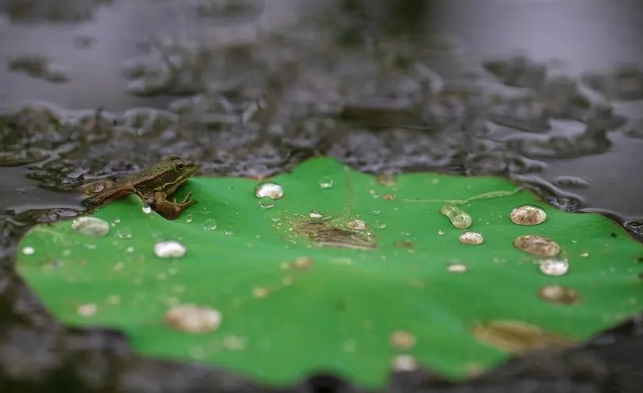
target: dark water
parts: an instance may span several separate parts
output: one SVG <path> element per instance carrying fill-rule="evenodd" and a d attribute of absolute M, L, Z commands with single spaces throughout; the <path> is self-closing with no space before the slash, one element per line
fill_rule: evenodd
<path fill-rule="evenodd" d="M 546 0 L 327 0 L 246 0 L 36 1 L 0 0 L 0 96 L 0 209 L 2 213 L 0 267 L 11 268 L 17 238 L 31 223 L 73 216 L 81 207 L 77 196 L 67 191 L 79 182 L 107 176 L 129 174 L 157 161 L 163 154 L 176 153 L 201 164 L 203 174 L 267 176 L 287 169 L 313 154 L 328 154 L 364 171 L 435 170 L 466 174 L 495 174 L 536 185 L 558 207 L 568 210 L 597 210 L 614 214 L 633 231 L 643 217 L 643 44 L 643 1 Z M 20 387 L 20 391 L 51 391 L 63 381 L 73 391 L 161 391 L 172 384 L 179 392 L 223 382 L 233 391 L 253 388 L 242 380 L 198 368 L 142 360 L 129 355 L 118 332 L 82 332 L 54 325 L 21 283 L 10 273 L 0 273 L 0 372 L 0 386 Z M 595 352 L 520 360 L 480 383 L 457 391 L 514 392 L 526 381 L 546 392 L 638 391 L 633 381 L 640 351 L 640 324 L 637 319 L 600 339 L 613 345 Z M 420 380 L 438 391 L 456 391 L 425 375 L 391 382 L 400 391 L 421 390 Z M 303 391 L 341 391 L 343 382 L 320 376 L 297 387 Z M 257 113 L 242 121 L 255 103 L 263 102 Z M 596 356 L 616 362 L 606 367 Z M 83 359 L 90 359 L 97 368 L 89 369 Z M 19 381 L 14 385 L 3 385 L 5 379 Z"/>

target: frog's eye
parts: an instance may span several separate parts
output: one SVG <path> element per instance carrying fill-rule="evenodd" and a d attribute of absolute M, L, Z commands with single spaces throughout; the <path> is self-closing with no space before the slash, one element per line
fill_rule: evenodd
<path fill-rule="evenodd" d="M 178 160 L 174 162 L 174 168 L 177 170 L 182 170 L 184 167 L 184 163 L 182 161 Z"/>

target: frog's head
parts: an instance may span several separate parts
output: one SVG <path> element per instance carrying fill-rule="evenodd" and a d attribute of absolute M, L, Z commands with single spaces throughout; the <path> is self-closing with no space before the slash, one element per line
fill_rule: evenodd
<path fill-rule="evenodd" d="M 172 155 L 165 157 L 159 165 L 159 170 L 162 174 L 163 183 L 162 183 L 161 187 L 167 194 L 171 194 L 183 183 L 197 172 L 199 168 L 199 166 L 193 163 L 183 161 L 180 157 Z"/>

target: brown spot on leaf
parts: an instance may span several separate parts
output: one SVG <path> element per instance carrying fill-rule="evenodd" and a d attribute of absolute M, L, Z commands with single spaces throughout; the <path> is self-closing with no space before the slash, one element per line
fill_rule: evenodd
<path fill-rule="evenodd" d="M 327 220 L 322 220 L 317 219 L 313 220 L 307 220 L 295 226 L 295 230 L 299 233 L 308 236 L 314 242 L 322 246 L 327 246 L 344 248 L 367 249 L 374 249 L 377 245 L 375 237 L 371 234 L 353 230 L 348 230 L 335 226 Z"/>
<path fill-rule="evenodd" d="M 534 325 L 519 321 L 513 320 L 496 320 L 487 322 L 477 322 L 473 328 L 473 335 L 480 341 L 486 344 L 511 353 L 521 353 L 532 350 L 560 350 L 568 348 L 576 343 L 572 339 L 546 330 Z"/>

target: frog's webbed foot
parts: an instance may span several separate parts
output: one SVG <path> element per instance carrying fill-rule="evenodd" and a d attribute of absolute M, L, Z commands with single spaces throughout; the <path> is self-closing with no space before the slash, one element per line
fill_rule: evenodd
<path fill-rule="evenodd" d="M 174 204 L 181 205 L 185 205 L 185 207 L 189 206 L 197 201 L 189 198 L 191 197 L 193 193 L 190 190 L 181 202 L 177 202 L 176 198 L 173 198 L 173 200 Z"/>
<path fill-rule="evenodd" d="M 196 200 L 190 198 L 192 193 L 190 192 L 183 200 L 182 202 L 177 202 L 175 198 L 173 201 L 169 201 L 163 198 L 157 198 L 152 205 L 150 203 L 150 207 L 159 214 L 168 220 L 173 220 L 179 217 L 186 208 L 197 202 Z"/>

